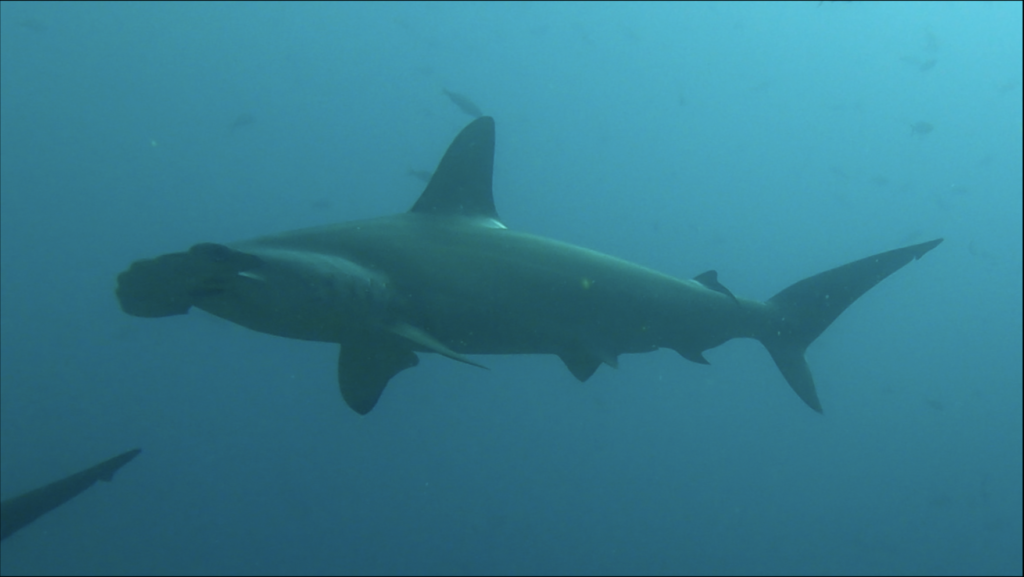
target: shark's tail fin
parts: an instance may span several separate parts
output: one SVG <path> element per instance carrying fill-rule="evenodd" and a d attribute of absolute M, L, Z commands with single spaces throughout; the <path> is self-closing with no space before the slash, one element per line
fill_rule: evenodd
<path fill-rule="evenodd" d="M 766 330 L 759 337 L 787 381 L 804 402 L 816 411 L 822 411 L 811 373 L 804 357 L 807 348 L 848 306 L 881 281 L 913 260 L 918 259 L 943 241 L 938 239 L 882 253 L 859 260 L 799 281 L 773 296 L 767 303 L 774 309 L 773 317 Z"/>

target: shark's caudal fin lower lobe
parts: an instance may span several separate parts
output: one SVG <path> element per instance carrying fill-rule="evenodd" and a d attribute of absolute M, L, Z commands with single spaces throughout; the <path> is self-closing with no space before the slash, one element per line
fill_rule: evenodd
<path fill-rule="evenodd" d="M 804 402 L 816 411 L 822 412 L 812 376 L 804 356 L 807 347 L 851 304 L 881 281 L 910 262 L 921 257 L 943 241 L 939 239 L 874 255 L 807 278 L 790 286 L 769 299 L 768 304 L 776 309 L 769 327 L 759 337 L 787 381 Z"/>

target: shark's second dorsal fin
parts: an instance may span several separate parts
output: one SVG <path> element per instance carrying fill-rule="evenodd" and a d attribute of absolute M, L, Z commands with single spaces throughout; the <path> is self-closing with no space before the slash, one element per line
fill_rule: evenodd
<path fill-rule="evenodd" d="M 499 220 L 493 201 L 492 180 L 495 138 L 495 127 L 493 118 L 484 116 L 474 121 L 464 128 L 452 142 L 423 193 L 412 208 L 410 212 L 426 214 L 472 216 Z"/>
<path fill-rule="evenodd" d="M 712 290 L 720 293 L 729 297 L 739 305 L 739 301 L 731 291 L 718 281 L 716 270 L 710 270 L 694 277 L 694 280 L 698 282 L 705 287 Z"/>

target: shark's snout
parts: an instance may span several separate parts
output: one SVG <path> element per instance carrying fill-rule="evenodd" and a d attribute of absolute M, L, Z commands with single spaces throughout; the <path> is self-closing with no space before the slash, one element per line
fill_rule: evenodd
<path fill-rule="evenodd" d="M 122 309 L 130 315 L 151 318 L 186 314 L 198 299 L 220 295 L 225 291 L 225 285 L 238 275 L 262 265 L 262 260 L 253 255 L 240 252 L 223 245 L 204 243 L 193 246 L 188 252 L 166 254 L 155 258 L 138 261 L 118 276 L 117 296 Z"/>

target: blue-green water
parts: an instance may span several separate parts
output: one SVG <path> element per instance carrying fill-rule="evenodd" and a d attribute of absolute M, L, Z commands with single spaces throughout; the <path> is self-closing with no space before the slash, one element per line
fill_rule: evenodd
<path fill-rule="evenodd" d="M 713 3 L 199 4 L 2 2 L 0 6 L 0 496 L 6 499 L 139 445 L 145 452 L 118 474 L 3 542 L 0 568 L 3 574 L 740 573 L 779 574 L 1022 573 L 1022 3 Z M 765 299 L 800 278 L 884 250 L 945 236 L 945 244 L 888 279 L 850 308 L 807 352 L 826 413 L 818 415 L 799 402 L 758 342 L 734 341 L 707 353 L 711 366 L 693 364 L 668 351 L 626 357 L 581 385 L 554 356 L 488 357 L 489 372 L 433 355 L 394 379 L 373 413 L 361 418 L 344 406 L 335 381 L 336 347 L 260 335 L 199 312 L 158 321 L 128 317 L 114 299 L 115 277 L 133 261 L 191 246 L 404 211 L 424 187 L 409 171 L 432 170 L 468 117 L 442 91 L 463 94 L 497 122 L 494 199 L 506 225 L 595 249 L 686 279 L 711 268 L 736 295 Z"/>

